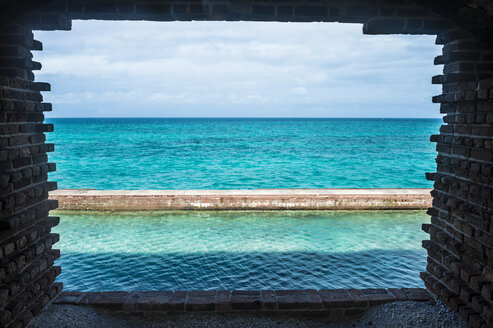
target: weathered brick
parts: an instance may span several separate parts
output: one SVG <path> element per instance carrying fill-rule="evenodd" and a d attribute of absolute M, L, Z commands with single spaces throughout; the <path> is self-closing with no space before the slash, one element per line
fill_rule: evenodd
<path fill-rule="evenodd" d="M 231 296 L 230 303 L 231 301 L 231 308 L 234 310 L 260 310 L 262 302 L 261 298 L 260 291 L 232 291 Z M 277 290 L 276 293 L 277 295 Z"/>
<path fill-rule="evenodd" d="M 324 308 L 328 309 L 337 308 L 353 308 L 355 303 L 348 290 L 340 289 L 334 290 L 320 290 L 319 292 L 322 299 L 323 304 Z"/>
<path fill-rule="evenodd" d="M 216 291 L 190 291 L 188 294 L 188 298 L 186 302 L 185 311 L 215 311 L 216 295 Z"/>
<path fill-rule="evenodd" d="M 306 296 L 304 291 L 300 290 L 277 290 L 276 293 L 278 306 L 279 310 L 307 309 L 309 306 L 308 300 Z"/>

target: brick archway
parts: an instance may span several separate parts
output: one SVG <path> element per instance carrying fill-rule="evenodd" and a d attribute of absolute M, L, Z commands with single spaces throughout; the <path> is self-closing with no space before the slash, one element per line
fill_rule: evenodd
<path fill-rule="evenodd" d="M 44 132 L 52 132 L 53 126 L 44 123 L 43 112 L 51 110 L 51 104 L 44 103 L 40 91 L 49 91 L 50 84 L 35 82 L 33 71 L 41 69 L 41 64 L 33 61 L 31 51 L 42 50 L 42 43 L 33 39 L 33 30 L 69 30 L 73 19 L 185 21 L 196 20 L 326 22 L 361 23 L 365 34 L 437 34 L 437 44 L 443 44 L 443 54 L 435 59 L 435 65 L 444 65 L 444 74 L 433 77 L 432 83 L 443 85 L 443 93 L 433 98 L 445 115 L 440 134 L 431 137 L 431 141 L 437 142 L 437 171 L 426 176 L 434 182 L 433 207 L 429 209 L 431 224 L 422 227 L 431 237 L 422 244 L 428 251 L 428 266 L 422 277 L 427 288 L 445 303 L 457 311 L 474 327 L 493 326 L 493 38 L 493 10 L 484 0 L 445 1 L 367 0 L 310 2 L 299 0 L 265 2 L 253 0 L 167 1 L 140 0 L 112 1 L 59 0 L 45 1 L 22 1 L 4 0 L 0 5 L 0 117 L 0 188 L 2 192 L 0 200 L 0 326 L 23 326 L 60 292 L 62 285 L 54 282 L 61 269 L 52 265 L 60 253 L 51 246 L 58 241 L 58 236 L 50 232 L 59 220 L 49 216 L 49 211 L 56 208 L 56 202 L 48 199 L 48 192 L 57 188 L 55 183 L 47 181 L 47 173 L 55 170 L 55 165 L 48 162 L 47 152 L 53 151 L 53 145 L 45 143 Z"/>

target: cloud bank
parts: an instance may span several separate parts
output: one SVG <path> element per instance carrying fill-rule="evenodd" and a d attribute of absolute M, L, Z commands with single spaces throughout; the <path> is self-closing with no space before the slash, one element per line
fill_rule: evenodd
<path fill-rule="evenodd" d="M 363 36 L 359 24 L 246 22 L 131 22 L 75 21 L 71 32 L 36 32 L 35 37 L 44 43 L 44 51 L 35 54 L 35 59 L 41 62 L 43 67 L 36 77 L 38 81 L 46 81 L 52 83 L 52 92 L 45 93 L 45 100 L 54 104 L 54 111 L 47 116 L 53 117 L 440 117 L 438 107 L 431 103 L 431 96 L 440 93 L 439 87 L 431 85 L 431 76 L 439 74 L 439 68 L 433 65 L 433 59 L 440 51 L 431 36 Z"/>

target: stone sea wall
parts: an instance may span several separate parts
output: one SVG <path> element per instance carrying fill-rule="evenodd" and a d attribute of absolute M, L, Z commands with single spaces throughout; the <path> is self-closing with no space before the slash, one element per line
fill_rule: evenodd
<path fill-rule="evenodd" d="M 266 189 L 264 190 L 58 190 L 50 192 L 50 198 L 58 201 L 58 208 L 64 210 L 92 210 L 115 211 L 161 210 L 378 210 L 401 209 L 426 209 L 431 206 L 432 200 L 430 193 L 431 189 Z"/>

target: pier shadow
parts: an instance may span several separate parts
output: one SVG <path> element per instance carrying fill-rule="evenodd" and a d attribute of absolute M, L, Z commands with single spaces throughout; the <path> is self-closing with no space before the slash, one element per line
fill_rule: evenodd
<path fill-rule="evenodd" d="M 101 252 L 96 253 L 64 252 L 57 262 L 63 268 L 58 280 L 63 282 L 65 290 L 95 291 L 112 290 L 203 290 L 236 289 L 248 290 L 263 289 L 309 289 L 407 287 L 424 287 L 418 273 L 425 270 L 426 262 L 426 250 L 383 250 L 378 249 L 362 252 L 330 253 L 308 252 L 212 252 L 190 253 L 123 253 Z"/>

